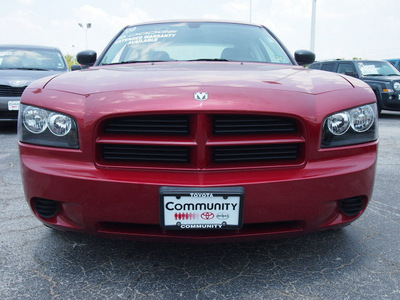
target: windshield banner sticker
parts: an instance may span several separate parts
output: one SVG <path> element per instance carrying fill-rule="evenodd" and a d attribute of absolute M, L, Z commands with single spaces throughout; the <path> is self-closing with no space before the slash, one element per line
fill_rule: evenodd
<path fill-rule="evenodd" d="M 117 40 L 115 44 L 123 43 L 130 44 L 136 44 L 145 43 L 156 42 L 160 40 L 158 39 L 166 39 L 173 38 L 176 36 L 177 30 L 153 30 L 155 31 L 139 32 L 134 32 L 127 35 L 124 34 L 121 38 Z"/>

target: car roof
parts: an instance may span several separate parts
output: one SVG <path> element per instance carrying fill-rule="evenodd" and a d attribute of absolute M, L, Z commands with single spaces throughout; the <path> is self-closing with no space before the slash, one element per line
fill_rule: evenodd
<path fill-rule="evenodd" d="M 127 27 L 138 26 L 142 25 L 157 24 L 178 23 L 213 23 L 230 24 L 249 25 L 259 27 L 261 26 L 264 27 L 263 25 L 251 23 L 237 21 L 217 20 L 206 20 L 208 19 L 203 20 L 199 19 L 200 20 L 174 20 L 156 21 L 152 21 L 133 24 L 126 26 Z"/>
<path fill-rule="evenodd" d="M 35 45 L 31 45 L 13 44 L 1 44 L 0 47 L 0 49 L 3 48 L 23 49 L 28 49 L 45 50 L 54 50 L 61 51 L 56 47 L 47 46 Z"/>
<path fill-rule="evenodd" d="M 341 63 L 345 62 L 350 63 L 355 62 L 353 63 L 362 62 L 366 62 L 370 63 L 375 62 L 389 62 L 386 60 L 330 60 L 326 61 L 320 61 L 312 63 L 314 64 L 333 63 Z"/>

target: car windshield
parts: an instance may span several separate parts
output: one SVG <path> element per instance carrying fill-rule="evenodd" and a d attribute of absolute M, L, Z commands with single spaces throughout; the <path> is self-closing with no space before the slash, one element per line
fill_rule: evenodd
<path fill-rule="evenodd" d="M 152 24 L 128 27 L 117 37 L 101 58 L 100 65 L 116 64 L 157 61 L 226 61 L 254 62 L 260 62 L 286 64 L 293 64 L 288 56 L 277 41 L 271 36 L 265 28 L 259 26 L 227 23 L 214 23 L 192 22 L 190 23 L 174 23 Z"/>
<path fill-rule="evenodd" d="M 48 49 L 32 49 L 10 48 L 0 48 L 0 69 L 15 69 L 38 70 L 66 70 L 66 66 L 60 52 L 56 50 Z"/>
<path fill-rule="evenodd" d="M 389 63 L 387 62 L 378 62 L 380 61 L 373 62 L 369 62 L 361 61 L 363 62 L 358 62 L 357 64 L 363 76 L 399 76 L 400 74 L 398 70 Z"/>

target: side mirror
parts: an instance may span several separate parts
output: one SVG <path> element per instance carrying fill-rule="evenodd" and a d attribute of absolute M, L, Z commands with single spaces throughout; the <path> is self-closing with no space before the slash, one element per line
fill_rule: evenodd
<path fill-rule="evenodd" d="M 301 65 L 301 66 L 310 64 L 314 62 L 315 60 L 315 55 L 313 52 L 306 50 L 297 50 L 295 53 L 295 59 L 298 64 Z"/>
<path fill-rule="evenodd" d="M 91 50 L 84 50 L 86 51 L 82 51 L 77 54 L 77 60 L 79 64 L 89 66 L 93 66 L 97 58 L 97 54 L 95 51 Z"/>
<path fill-rule="evenodd" d="M 83 68 L 79 65 L 72 65 L 71 67 L 71 71 L 81 70 Z"/>

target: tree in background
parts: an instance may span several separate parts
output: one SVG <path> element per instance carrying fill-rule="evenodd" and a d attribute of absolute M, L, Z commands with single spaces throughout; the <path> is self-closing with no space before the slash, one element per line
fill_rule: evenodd
<path fill-rule="evenodd" d="M 75 64 L 75 65 L 78 64 L 77 59 L 76 61 L 76 56 L 75 56 L 68 54 L 64 56 L 66 57 L 65 58 L 69 67 L 70 70 L 71 68 L 71 66 Z"/>

